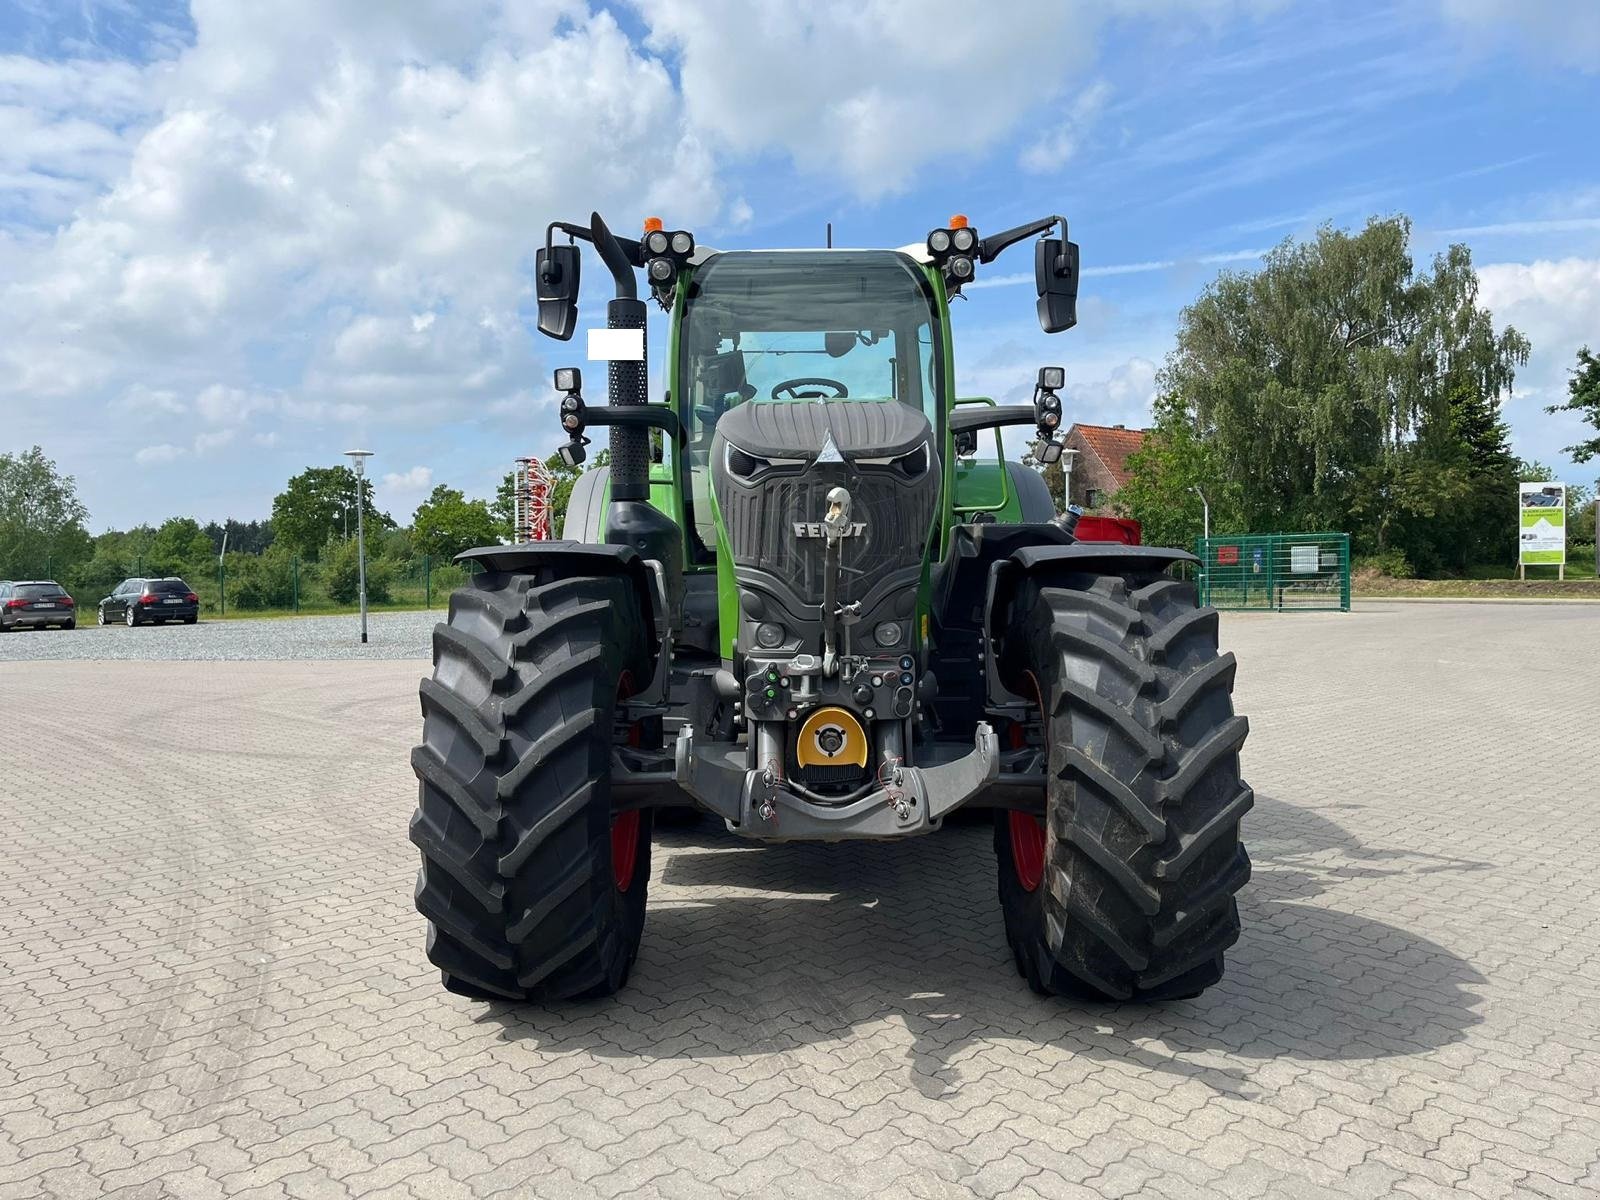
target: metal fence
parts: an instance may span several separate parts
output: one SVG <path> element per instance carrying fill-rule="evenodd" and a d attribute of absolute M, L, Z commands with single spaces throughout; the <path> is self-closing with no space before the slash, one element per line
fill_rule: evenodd
<path fill-rule="evenodd" d="M 1201 562 L 1199 589 L 1201 601 L 1220 609 L 1349 611 L 1350 603 L 1350 568 L 1349 535 L 1341 533 L 1286 534 L 1221 536 L 1197 539 L 1196 553 Z"/>

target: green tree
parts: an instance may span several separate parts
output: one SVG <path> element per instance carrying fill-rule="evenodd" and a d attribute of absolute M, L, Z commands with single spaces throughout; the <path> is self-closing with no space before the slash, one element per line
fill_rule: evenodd
<path fill-rule="evenodd" d="M 184 517 L 175 517 L 167 520 L 155 532 L 148 549 L 145 569 L 152 574 L 189 574 L 206 565 L 213 555 L 211 542 L 195 519 Z"/>
<path fill-rule="evenodd" d="M 1490 313 L 1478 305 L 1478 280 L 1465 246 L 1452 246 L 1419 272 L 1410 258 L 1407 218 L 1373 219 L 1355 235 L 1325 226 L 1309 243 L 1286 241 L 1271 253 L 1259 273 L 1221 275 L 1185 312 L 1162 378 L 1167 401 L 1157 415 L 1157 444 L 1169 447 L 1167 454 L 1146 454 L 1134 468 L 1149 485 L 1129 500 L 1136 517 L 1159 524 L 1158 506 L 1179 504 L 1198 452 L 1180 439 L 1185 435 L 1204 447 L 1203 479 L 1195 479 L 1237 532 L 1307 529 L 1349 529 L 1359 549 L 1382 551 L 1392 544 L 1436 561 L 1461 558 L 1463 538 L 1459 527 L 1447 547 L 1434 544 L 1441 514 L 1459 515 L 1464 504 L 1499 504 L 1509 463 L 1498 409 L 1530 347 L 1515 329 L 1495 330 Z"/>
<path fill-rule="evenodd" d="M 499 539 L 499 523 L 486 502 L 466 499 L 462 491 L 440 484 L 416 510 L 412 524 L 414 546 L 436 560 L 447 561 L 465 549 L 497 543 Z"/>
<path fill-rule="evenodd" d="M 211 541 L 213 554 L 221 553 L 224 533 L 227 533 L 227 549 L 231 553 L 236 551 L 249 554 L 260 554 L 272 544 L 273 534 L 270 520 L 243 522 L 230 518 L 219 524 L 213 521 L 204 526 L 203 531 Z"/>
<path fill-rule="evenodd" d="M 1596 429 L 1596 436 L 1562 449 L 1578 462 L 1586 462 L 1600 453 L 1600 360 L 1585 346 L 1578 350 L 1577 365 L 1572 371 L 1568 383 L 1569 397 L 1565 402 L 1547 407 L 1547 413 L 1573 412 L 1582 414 L 1584 421 Z"/>
<path fill-rule="evenodd" d="M 329 542 L 337 538 L 354 537 L 357 529 L 356 498 L 356 476 L 348 466 L 341 465 L 332 467 L 310 467 L 290 479 L 285 488 L 273 501 L 271 522 L 275 538 L 306 558 L 316 559 Z M 377 510 L 372 503 L 372 481 L 365 477 L 362 481 L 362 497 L 367 527 L 372 532 L 395 527 L 392 517 Z"/>
<path fill-rule="evenodd" d="M 74 477 L 60 474 L 53 463 L 38 445 L 20 454 L 0 454 L 0 577 L 15 578 L 51 574 L 64 577 L 91 554 L 92 542 L 85 528 L 88 512 L 77 496 Z"/>
<path fill-rule="evenodd" d="M 1203 532 L 1205 507 L 1200 492 L 1210 504 L 1212 533 L 1240 532 L 1242 525 L 1238 487 L 1227 482 L 1216 459 L 1216 446 L 1196 434 L 1190 422 L 1177 410 L 1175 397 L 1165 396 L 1156 401 L 1157 421 L 1140 450 L 1128 458 L 1129 482 L 1116 492 L 1115 503 L 1141 522 L 1143 539 L 1147 544 L 1188 546 Z"/>

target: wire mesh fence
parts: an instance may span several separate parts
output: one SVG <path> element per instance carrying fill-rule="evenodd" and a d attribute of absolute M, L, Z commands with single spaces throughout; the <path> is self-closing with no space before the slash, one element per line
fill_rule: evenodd
<path fill-rule="evenodd" d="M 1337 533 L 1295 533 L 1287 534 L 1217 536 L 1197 539 L 1196 553 L 1202 563 L 1199 585 L 1201 601 L 1220 609 L 1285 611 L 1289 610 L 1348 611 L 1350 604 L 1350 569 L 1349 534 Z"/>

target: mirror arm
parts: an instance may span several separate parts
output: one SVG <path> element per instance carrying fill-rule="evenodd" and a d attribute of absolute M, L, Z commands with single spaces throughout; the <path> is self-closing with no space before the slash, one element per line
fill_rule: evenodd
<path fill-rule="evenodd" d="M 623 407 L 609 406 L 586 407 L 583 411 L 584 426 L 603 426 L 633 428 L 660 428 L 678 445 L 684 444 L 685 436 L 683 427 L 676 413 L 664 405 L 632 405 Z"/>
<path fill-rule="evenodd" d="M 959 407 L 950 413 L 949 424 L 952 431 L 958 433 L 1002 426 L 1035 424 L 1037 419 L 1033 405 L 1010 405 L 998 406 L 973 404 Z"/>
<path fill-rule="evenodd" d="M 563 221 L 552 221 L 547 226 L 545 238 L 545 250 L 550 250 L 554 243 L 554 235 L 558 231 L 568 236 L 571 241 L 581 240 L 592 245 L 598 245 L 590 228 Z M 643 246 L 641 241 L 611 235 L 616 244 L 629 264 L 637 268 L 642 268 L 644 264 Z"/>
<path fill-rule="evenodd" d="M 1047 232 L 1058 223 L 1062 226 L 1062 239 L 1066 239 L 1066 220 L 1063 216 L 1053 215 L 979 240 L 978 255 L 980 263 L 987 264 L 999 256 L 1004 250 L 1028 237 Z"/>

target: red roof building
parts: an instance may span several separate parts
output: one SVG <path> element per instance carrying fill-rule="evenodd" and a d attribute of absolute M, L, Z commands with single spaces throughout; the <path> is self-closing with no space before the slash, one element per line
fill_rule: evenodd
<path fill-rule="evenodd" d="M 1127 458 L 1143 447 L 1146 431 L 1117 426 L 1073 424 L 1064 441 L 1067 448 L 1078 452 L 1072 462 L 1070 485 L 1070 501 L 1088 511 L 1107 510 L 1114 495 L 1128 480 Z"/>

